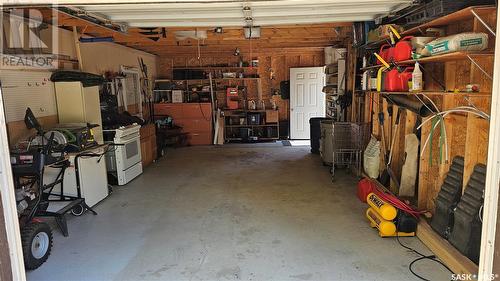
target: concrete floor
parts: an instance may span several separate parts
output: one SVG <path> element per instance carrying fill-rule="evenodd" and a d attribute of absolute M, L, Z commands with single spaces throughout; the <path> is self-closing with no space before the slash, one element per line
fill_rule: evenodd
<path fill-rule="evenodd" d="M 56 232 L 53 251 L 47 262 L 38 269 L 28 273 L 28 280 L 256 280 L 417 280 L 407 269 L 408 264 L 418 256 L 400 247 L 395 239 L 378 237 L 376 231 L 370 228 L 364 216 L 365 206 L 355 196 L 356 178 L 342 172 L 336 173 L 336 181 L 332 183 L 330 175 L 317 156 L 309 154 L 309 147 L 285 147 L 280 144 L 263 145 L 227 145 L 223 147 L 193 147 L 170 150 L 165 158 L 146 169 L 144 174 L 125 187 L 116 187 L 113 194 L 95 208 L 99 216 L 87 214 L 79 218 L 68 216 L 70 236 L 66 239 Z M 450 275 L 436 263 L 421 261 L 414 269 L 431 280 L 450 280 Z M 431 253 L 415 238 L 401 238 L 403 242 L 425 253 Z"/>

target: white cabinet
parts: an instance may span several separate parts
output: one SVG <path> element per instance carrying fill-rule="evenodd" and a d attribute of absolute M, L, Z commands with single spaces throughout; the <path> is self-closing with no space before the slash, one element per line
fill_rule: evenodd
<path fill-rule="evenodd" d="M 92 131 L 95 139 L 99 144 L 103 144 L 102 123 L 99 96 L 99 86 L 83 87 L 81 82 L 55 82 L 56 99 L 59 121 L 59 123 L 87 123 L 100 125 L 99 127 L 93 128 Z"/>

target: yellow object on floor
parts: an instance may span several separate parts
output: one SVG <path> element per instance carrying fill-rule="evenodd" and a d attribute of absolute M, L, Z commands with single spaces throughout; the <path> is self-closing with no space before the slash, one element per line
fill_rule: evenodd
<path fill-rule="evenodd" d="M 379 237 L 394 237 L 396 236 L 403 237 L 415 236 L 414 232 L 409 233 L 403 232 L 397 232 L 396 226 L 394 222 L 389 220 L 384 220 L 379 213 L 370 207 L 366 212 L 366 216 L 370 222 L 370 226 L 379 230 Z"/>
<path fill-rule="evenodd" d="M 382 218 L 387 221 L 392 221 L 397 215 L 397 211 L 395 207 L 388 203 L 383 200 L 374 193 L 370 193 L 367 197 L 367 201 L 368 205 L 376 211 L 381 217 Z"/>

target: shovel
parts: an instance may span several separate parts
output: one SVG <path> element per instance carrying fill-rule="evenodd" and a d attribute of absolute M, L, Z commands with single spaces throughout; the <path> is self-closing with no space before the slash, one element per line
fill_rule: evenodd
<path fill-rule="evenodd" d="M 395 184 L 397 188 L 398 191 L 399 189 L 399 181 L 392 170 L 390 166 L 391 164 L 394 147 L 394 146 L 398 131 L 400 118 L 400 113 L 399 108 L 396 108 L 397 112 L 396 113 L 396 118 L 394 126 L 392 131 L 393 135 L 392 137 L 389 155 L 386 165 L 386 167 L 382 173 L 380 177 L 380 182 L 385 186 L 389 186 L 390 184 L 390 180 L 392 180 Z"/>

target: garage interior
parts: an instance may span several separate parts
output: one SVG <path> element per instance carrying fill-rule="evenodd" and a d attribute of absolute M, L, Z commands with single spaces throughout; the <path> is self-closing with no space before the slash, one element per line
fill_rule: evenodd
<path fill-rule="evenodd" d="M 146 1 L 142 3 L 123 1 L 60 3 L 56 6 L 29 2 L 2 6 L 1 114 L 2 164 L 0 243 L 5 250 L 0 255 L 0 280 L 495 280 L 499 266 L 495 235 L 498 200 L 498 153 L 489 142 L 496 139 L 496 75 L 495 54 L 497 7 L 494 1 L 279 0 L 275 1 Z"/>

